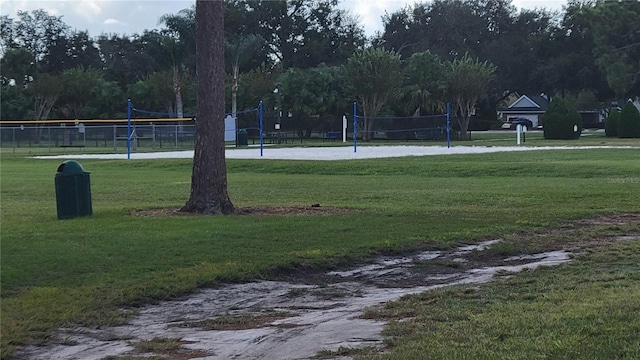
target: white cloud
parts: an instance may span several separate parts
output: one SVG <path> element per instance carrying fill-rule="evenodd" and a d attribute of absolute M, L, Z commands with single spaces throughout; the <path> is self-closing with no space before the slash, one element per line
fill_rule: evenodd
<path fill-rule="evenodd" d="M 63 16 L 62 20 L 73 29 L 88 30 L 94 36 L 106 31 L 111 33 L 116 25 L 119 30 L 130 34 L 141 33 L 146 29 L 158 28 L 157 22 L 160 16 L 169 13 L 175 13 L 192 5 L 195 0 L 0 0 L 0 14 L 15 18 L 17 10 L 31 11 L 37 9 L 44 9 L 50 14 L 56 16 Z M 357 16 L 367 36 L 372 36 L 378 31 L 383 31 L 383 26 L 381 18 L 386 12 L 390 14 L 417 2 L 429 2 L 433 0 L 343 0 L 338 3 L 340 8 L 350 10 L 353 15 Z M 513 0 L 511 4 L 521 8 L 545 7 L 554 10 L 560 10 L 562 5 L 566 5 L 567 0 Z"/>
<path fill-rule="evenodd" d="M 361 24 L 364 28 L 365 34 L 369 36 L 374 35 L 376 31 L 382 31 L 382 17 L 385 13 L 385 12 L 390 14 L 409 5 L 413 4 L 417 1 L 413 0 L 348 0 L 341 3 L 343 8 L 350 10 L 352 14 L 357 16 Z"/>
<path fill-rule="evenodd" d="M 340 3 L 340 7 L 351 11 L 352 14 L 357 16 L 364 29 L 367 36 L 372 36 L 377 31 L 384 31 L 381 17 L 386 13 L 391 14 L 416 3 L 431 2 L 431 0 L 345 0 Z M 512 4 L 518 8 L 525 8 L 529 9 L 540 8 L 546 8 L 550 10 L 561 10 L 562 6 L 567 4 L 567 0 L 513 0 Z"/>
<path fill-rule="evenodd" d="M 99 6 L 99 1 L 91 0 L 81 0 L 75 9 L 75 13 L 80 16 L 87 20 L 92 21 L 94 17 L 99 15 L 102 13 L 102 9 L 100 5 Z"/>
<path fill-rule="evenodd" d="M 19 0 L 0 0 L 0 13 L 3 15 L 8 15 L 11 17 L 15 17 L 18 10 L 28 11 L 29 12 L 33 10 L 39 9 L 43 9 L 48 12 L 52 15 L 59 15 L 58 4 L 50 1 L 48 2 L 44 2 Z"/>
<path fill-rule="evenodd" d="M 532 10 L 538 8 L 538 9 L 545 8 L 548 10 L 561 10 L 562 6 L 566 6 L 567 2 L 566 0 L 513 0 L 512 4 L 519 8 L 528 9 Z"/>

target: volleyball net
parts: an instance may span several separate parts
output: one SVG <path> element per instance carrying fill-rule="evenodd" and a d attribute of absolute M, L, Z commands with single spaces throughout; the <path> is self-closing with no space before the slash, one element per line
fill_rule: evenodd
<path fill-rule="evenodd" d="M 354 152 L 357 151 L 357 145 L 358 139 L 367 141 L 376 140 L 397 140 L 446 141 L 449 148 L 452 133 L 450 119 L 450 107 L 447 103 L 446 113 L 422 116 L 395 117 L 391 116 L 383 116 L 373 117 L 358 113 L 357 103 L 353 102 L 353 130 Z"/>

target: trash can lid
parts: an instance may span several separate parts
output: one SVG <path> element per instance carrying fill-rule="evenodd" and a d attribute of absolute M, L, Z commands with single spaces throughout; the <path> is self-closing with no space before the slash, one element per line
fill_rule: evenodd
<path fill-rule="evenodd" d="M 81 164 L 73 160 L 68 160 L 60 164 L 57 170 L 58 174 L 65 175 L 90 174 L 88 173 L 90 172 L 85 172 Z"/>

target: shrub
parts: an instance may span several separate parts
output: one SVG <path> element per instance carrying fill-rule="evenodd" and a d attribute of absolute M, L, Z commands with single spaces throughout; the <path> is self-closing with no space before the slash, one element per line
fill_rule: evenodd
<path fill-rule="evenodd" d="M 617 125 L 617 129 L 618 137 L 623 138 L 640 138 L 640 114 L 638 110 L 631 101 L 628 101 L 622 110 L 619 116 Z"/>
<path fill-rule="evenodd" d="M 616 109 L 613 109 L 609 114 L 605 120 L 605 133 L 607 137 L 617 137 L 618 135 L 618 123 L 620 115 L 620 111 Z"/>
<path fill-rule="evenodd" d="M 561 98 L 554 98 L 551 102 L 548 110 L 543 116 L 543 123 L 544 139 L 562 139 L 566 140 L 571 139 L 578 139 L 582 131 L 582 123 L 581 116 L 575 108 L 565 100 Z M 577 126 L 577 131 L 573 131 L 575 126 Z"/>

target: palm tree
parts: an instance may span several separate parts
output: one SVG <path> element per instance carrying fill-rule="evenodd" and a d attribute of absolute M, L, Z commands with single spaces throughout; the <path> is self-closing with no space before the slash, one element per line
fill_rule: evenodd
<path fill-rule="evenodd" d="M 444 65 L 437 55 L 432 54 L 428 51 L 413 54 L 407 61 L 406 67 L 404 71 L 406 83 L 401 92 L 401 102 L 406 105 L 406 111 L 418 116 L 424 111 L 431 113 L 442 112 L 446 105 L 439 99 L 444 91 Z"/>
<path fill-rule="evenodd" d="M 471 58 L 467 53 L 462 58 L 454 59 L 449 65 L 447 73 L 447 92 L 457 118 L 458 124 L 460 127 L 460 139 L 468 139 L 468 127 L 473 110 L 481 95 L 483 95 L 489 83 L 493 80 L 496 69 L 494 65 L 486 61 L 480 63 L 480 60 Z"/>
<path fill-rule="evenodd" d="M 195 52 L 195 7 L 184 9 L 175 14 L 166 14 L 160 17 L 158 24 L 164 24 L 167 29 L 163 30 L 157 39 L 162 55 L 160 56 L 170 68 L 172 72 L 172 82 L 175 99 L 176 116 L 182 119 L 183 115 L 182 86 L 182 78 L 181 73 L 185 65 L 185 60 Z"/>
<path fill-rule="evenodd" d="M 401 70 L 401 59 L 397 53 L 387 51 L 382 48 L 369 48 L 357 52 L 349 58 L 344 68 L 345 80 L 353 93 L 362 105 L 364 117 L 364 131 L 362 136 L 364 141 L 372 140 L 374 131 L 374 119 L 386 103 L 399 92 L 402 83 Z"/>
<path fill-rule="evenodd" d="M 228 60 L 227 61 L 231 64 L 232 74 L 231 95 L 232 117 L 236 118 L 237 108 L 237 100 L 239 85 L 239 74 L 241 66 L 252 59 L 257 49 L 264 44 L 264 39 L 257 35 L 247 35 L 245 36 L 238 36 L 233 42 L 227 42 L 225 52 L 227 54 Z"/>

